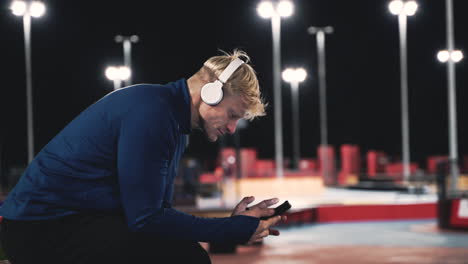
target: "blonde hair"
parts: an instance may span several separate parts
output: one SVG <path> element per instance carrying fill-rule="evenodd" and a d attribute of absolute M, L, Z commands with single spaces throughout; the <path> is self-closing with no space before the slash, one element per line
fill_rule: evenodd
<path fill-rule="evenodd" d="M 252 120 L 256 117 L 265 115 L 265 109 L 266 105 L 264 102 L 260 92 L 259 85 L 255 70 L 247 63 L 250 62 L 250 57 L 245 52 L 235 48 L 232 54 L 230 54 L 221 50 L 224 55 L 218 56 L 214 56 L 205 61 L 203 68 L 212 76 L 213 80 L 215 76 L 220 76 L 222 72 L 229 64 L 229 63 L 237 58 L 242 59 L 245 63 L 240 66 L 233 74 L 223 86 L 224 94 L 241 96 L 247 108 L 244 118 L 248 120 Z"/>

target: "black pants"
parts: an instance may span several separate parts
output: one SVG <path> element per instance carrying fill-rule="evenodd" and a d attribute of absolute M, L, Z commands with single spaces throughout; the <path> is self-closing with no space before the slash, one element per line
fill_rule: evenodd
<path fill-rule="evenodd" d="M 209 256 L 205 249 L 196 241 L 186 241 L 162 239 L 153 234 L 130 232 L 122 216 L 112 215 L 86 214 L 80 214 L 52 220 L 30 221 L 15 221 L 3 219 L 0 229 L 0 241 L 3 248 L 12 264 L 54 263 L 69 264 L 82 264 L 107 263 L 111 264 L 146 263 L 211 263 Z"/>

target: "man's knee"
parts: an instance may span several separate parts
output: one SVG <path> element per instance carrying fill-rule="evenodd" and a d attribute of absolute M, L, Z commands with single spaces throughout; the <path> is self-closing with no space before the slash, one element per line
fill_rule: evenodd
<path fill-rule="evenodd" d="M 132 247 L 134 255 L 148 259 L 157 259 L 161 257 L 171 261 L 167 263 L 211 263 L 210 257 L 207 251 L 199 243 L 195 241 L 179 240 L 175 240 L 159 237 L 153 234 L 146 234 L 140 233 L 133 237 Z"/>
<path fill-rule="evenodd" d="M 186 258 L 186 260 L 190 260 L 190 263 L 203 263 L 210 264 L 211 260 L 209 255 L 207 251 L 197 242 L 189 242 L 192 244 L 187 246 L 184 251 L 187 253 Z M 182 250 L 181 252 L 179 253 L 184 254 Z"/>

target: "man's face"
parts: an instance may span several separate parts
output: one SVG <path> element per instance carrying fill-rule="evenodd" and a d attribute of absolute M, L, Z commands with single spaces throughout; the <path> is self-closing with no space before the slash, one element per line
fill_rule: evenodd
<path fill-rule="evenodd" d="M 199 109 L 200 116 L 199 125 L 202 130 L 203 130 L 209 141 L 215 142 L 220 136 L 226 133 L 234 134 L 238 121 L 243 117 L 245 112 L 245 108 L 241 97 L 237 96 L 225 96 L 219 104 L 215 106 L 211 106 L 202 102 Z"/>

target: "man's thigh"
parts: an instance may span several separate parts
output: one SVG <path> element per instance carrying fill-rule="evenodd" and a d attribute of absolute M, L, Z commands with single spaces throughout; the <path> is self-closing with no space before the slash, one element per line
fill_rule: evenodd
<path fill-rule="evenodd" d="M 8 236 L 14 238 L 14 243 L 11 244 L 11 249 L 17 255 L 29 254 L 35 252 L 41 252 L 40 258 L 45 258 L 50 263 L 78 263 L 82 264 L 109 263 L 115 264 L 122 263 L 165 263 L 169 260 L 174 263 L 190 260 L 190 263 L 210 263 L 209 257 L 206 251 L 196 241 L 179 241 L 162 238 L 152 234 L 130 232 L 123 217 L 119 215 L 83 214 L 44 222 L 39 224 L 35 223 L 34 228 L 29 228 L 28 223 L 17 224 L 13 222 Z M 28 248 L 21 247 L 22 236 L 32 242 Z M 32 231 L 25 234 L 23 226 Z"/>
<path fill-rule="evenodd" d="M 211 263 L 211 261 L 207 251 L 196 241 L 175 240 L 167 239 L 162 240 L 146 235 L 141 236 L 137 236 L 136 242 L 137 248 L 132 249 L 134 255 L 133 260 L 139 260 L 135 263 L 206 263 Z"/>
<path fill-rule="evenodd" d="M 190 261 L 187 263 L 211 263 L 207 252 L 202 248 L 198 242 L 194 241 L 177 240 L 159 237 L 155 234 L 132 232 L 129 230 L 123 216 L 105 215 L 94 216 L 89 219 L 84 219 L 79 228 L 73 233 L 65 251 L 72 250 L 73 260 L 81 260 L 75 263 L 111 263 L 115 264 L 120 263 L 185 263 L 185 261 Z"/>

